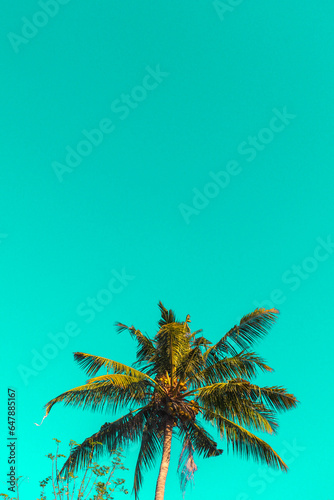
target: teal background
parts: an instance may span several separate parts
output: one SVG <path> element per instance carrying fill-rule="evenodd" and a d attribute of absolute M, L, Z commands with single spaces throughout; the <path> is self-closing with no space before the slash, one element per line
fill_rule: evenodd
<path fill-rule="evenodd" d="M 0 236 L 2 353 L 2 440 L 0 490 L 5 492 L 6 458 L 6 397 L 8 385 L 17 388 L 17 445 L 18 473 L 30 477 L 22 486 L 22 499 L 35 499 L 39 491 L 38 482 L 51 472 L 45 455 L 53 449 L 53 438 L 81 441 L 112 417 L 56 406 L 40 428 L 33 425 L 44 417 L 43 405 L 54 396 L 87 380 L 73 361 L 73 352 L 80 351 L 110 357 L 128 364 L 134 362 L 135 346 L 127 336 L 117 336 L 113 327 L 115 320 L 134 325 L 153 335 L 156 330 L 159 299 L 182 319 L 190 313 L 193 329 L 203 328 L 206 335 L 215 342 L 246 313 L 274 298 L 281 313 L 278 323 L 256 349 L 276 371 L 257 380 L 264 385 L 284 385 L 301 400 L 299 408 L 281 416 L 279 435 L 267 439 L 289 461 L 290 473 L 274 475 L 267 468 L 225 452 L 218 459 L 198 460 L 194 489 L 189 489 L 185 498 L 234 500 L 267 499 L 332 500 L 332 418 L 333 282 L 334 256 L 322 250 L 322 261 L 310 261 L 320 242 L 333 235 L 333 12 L 333 2 L 241 1 L 220 17 L 212 1 L 155 2 L 71 1 L 58 7 L 60 11 L 15 51 L 7 34 L 21 34 L 25 16 L 29 21 L 42 8 L 33 0 L 3 1 L 1 30 L 2 90 L 0 95 L 2 158 L 0 189 Z M 66 146 L 74 148 L 83 138 L 82 129 L 93 130 L 104 117 L 113 121 L 115 129 L 59 183 L 52 164 L 65 161 Z M 186 223 L 178 205 L 192 206 L 195 188 L 203 193 L 212 172 L 223 171 L 230 160 L 237 161 L 242 171 Z M 142 83 L 148 68 L 157 68 L 168 74 L 123 121 L 109 106 Z M 114 272 L 125 270 L 133 279 L 89 322 L 77 313 L 78 306 L 104 289 Z M 270 124 L 274 109 L 284 110 L 296 117 L 250 161 L 237 148 Z M 32 369 L 32 358 L 50 343 L 49 333 L 62 332 L 68 322 L 75 321 L 81 332 L 33 375 L 22 377 L 22 366 Z M 176 474 L 178 445 L 176 441 L 164 500 L 182 498 Z M 140 498 L 153 499 L 157 473 L 156 469 L 147 475 Z M 131 489 L 137 447 L 126 450 L 127 486 Z M 295 264 L 312 270 L 297 278 Z"/>

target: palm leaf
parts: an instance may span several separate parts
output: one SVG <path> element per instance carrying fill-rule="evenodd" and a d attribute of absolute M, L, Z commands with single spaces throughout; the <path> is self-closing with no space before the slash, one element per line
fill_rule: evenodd
<path fill-rule="evenodd" d="M 237 354 L 232 357 L 226 357 L 212 364 L 211 364 L 199 373 L 197 375 L 198 378 L 210 383 L 217 382 L 223 380 L 228 380 L 237 377 L 242 378 L 246 377 L 251 378 L 257 375 L 257 370 L 272 372 L 272 368 L 265 364 L 264 360 L 253 352 L 246 352 L 242 352 Z"/>
<path fill-rule="evenodd" d="M 193 481 L 194 477 L 194 473 L 197 469 L 194 459 L 194 448 L 192 443 L 190 437 L 187 436 L 184 441 L 182 450 L 180 456 L 178 466 L 178 470 L 180 477 L 180 488 L 184 493 L 186 486 L 189 481 Z"/>
<path fill-rule="evenodd" d="M 153 467 L 155 463 L 157 454 L 162 451 L 164 434 L 160 419 L 150 418 L 146 423 L 143 431 L 140 448 L 135 470 L 133 491 L 135 494 L 135 498 L 138 499 L 138 493 L 142 485 L 143 479 L 143 471 Z"/>
<path fill-rule="evenodd" d="M 180 360 L 176 370 L 176 375 L 179 380 L 179 383 L 194 379 L 199 381 L 201 378 L 199 374 L 201 374 L 205 364 L 201 350 L 200 339 L 196 339 L 199 343 L 194 344 L 188 352 L 185 352 L 184 356 Z"/>
<path fill-rule="evenodd" d="M 286 389 L 282 387 L 278 386 L 266 387 L 259 387 L 255 385 L 251 385 L 251 396 L 253 399 L 257 398 L 257 400 L 264 401 L 265 404 L 279 412 L 288 410 L 297 407 L 298 403 L 299 403 L 296 397 L 292 394 L 287 393 Z"/>
<path fill-rule="evenodd" d="M 227 393 L 233 394 L 238 397 L 244 397 L 249 399 L 254 402 L 260 402 L 264 401 L 268 406 L 276 411 L 283 411 L 297 407 L 298 401 L 294 395 L 287 393 L 285 388 L 276 386 L 270 387 L 260 387 L 250 383 L 249 381 L 241 379 L 235 379 L 227 382 L 217 383 L 207 386 L 199 388 L 196 392 L 196 395 L 200 398 L 211 398 L 217 401 Z"/>
<path fill-rule="evenodd" d="M 152 356 L 154 355 L 155 351 L 155 347 L 151 339 L 146 336 L 139 330 L 138 330 L 133 326 L 129 327 L 121 323 L 116 323 L 117 331 L 119 333 L 126 331 L 130 332 L 131 337 L 137 341 L 138 347 L 136 357 L 137 355 L 137 362 L 141 363 L 149 361 Z"/>
<path fill-rule="evenodd" d="M 137 441 L 141 435 L 145 424 L 150 412 L 150 407 L 147 406 L 136 412 L 131 412 L 117 420 L 111 423 L 106 423 L 101 427 L 99 431 L 83 441 L 83 443 L 75 447 L 59 473 L 66 478 L 70 472 L 74 473 L 77 470 L 86 466 L 89 461 L 92 448 L 92 443 L 96 443 L 94 449 L 94 457 L 97 459 L 102 456 L 107 452 L 112 453 L 112 451 L 120 447 L 123 447 L 129 443 Z"/>
<path fill-rule="evenodd" d="M 175 313 L 171 310 L 168 311 L 163 305 L 161 301 L 159 301 L 158 306 L 160 310 L 161 316 L 161 318 L 158 323 L 159 327 L 161 327 L 167 324 L 176 322 L 176 320 Z"/>
<path fill-rule="evenodd" d="M 178 427 L 180 437 L 184 439 L 190 439 L 196 452 L 197 453 L 205 458 L 216 456 L 218 456 L 224 451 L 217 448 L 217 444 L 210 435 L 198 422 L 194 420 L 189 419 L 184 421 L 179 422 Z"/>
<path fill-rule="evenodd" d="M 278 425 L 274 414 L 271 410 L 267 408 L 261 403 L 255 402 L 240 395 L 222 390 L 221 392 L 219 390 L 208 395 L 200 397 L 197 400 L 203 407 L 211 411 L 217 411 L 223 416 L 234 421 L 236 420 L 240 425 L 249 427 L 263 432 L 267 432 L 271 434 L 277 431 Z"/>
<path fill-rule="evenodd" d="M 200 424 L 190 419 L 185 421 L 180 421 L 178 425 L 179 435 L 183 442 L 183 446 L 178 465 L 178 470 L 180 477 L 180 485 L 183 492 L 189 480 L 192 481 L 197 467 L 194 461 L 194 453 L 196 452 L 199 456 L 203 456 L 205 458 L 218 456 L 224 451 L 217 448 L 217 444 Z"/>
<path fill-rule="evenodd" d="M 236 352 L 233 343 L 243 349 L 247 349 L 254 343 L 266 335 L 268 330 L 275 323 L 277 314 L 279 314 L 278 310 L 274 309 L 267 310 L 263 308 L 260 308 L 245 316 L 241 319 L 239 325 L 235 325 L 221 340 L 212 347 L 208 348 L 204 356 L 206 357 L 208 364 L 217 360 L 217 356 L 225 355 L 229 353 L 235 354 Z"/>
<path fill-rule="evenodd" d="M 234 452 L 248 459 L 251 457 L 257 461 L 264 463 L 272 467 L 286 472 L 288 467 L 275 451 L 265 442 L 241 426 L 219 414 L 203 408 L 203 415 L 206 420 L 214 424 L 220 430 L 221 437 L 226 438 L 228 447 L 231 445 Z"/>
<path fill-rule="evenodd" d="M 88 375 L 94 375 L 104 366 L 108 371 L 112 371 L 114 373 L 120 373 L 133 376 L 139 376 L 146 375 L 139 371 L 129 366 L 107 358 L 92 355 L 80 352 L 75 352 L 74 357 L 75 361 L 85 370 Z"/>
<path fill-rule="evenodd" d="M 64 402 L 65 406 L 71 406 L 80 407 L 83 409 L 89 408 L 93 411 L 102 411 L 106 409 L 111 409 L 115 410 L 119 407 L 123 407 L 130 404 L 139 403 L 146 403 L 150 396 L 148 389 L 150 383 L 142 377 L 138 378 L 127 375 L 115 374 L 89 380 L 87 384 L 74 388 L 63 393 L 46 404 L 46 413 L 48 414 L 56 403 Z"/>
<path fill-rule="evenodd" d="M 189 338 L 186 334 L 184 323 L 169 323 L 162 326 L 155 337 L 156 345 L 156 352 L 152 359 L 160 373 L 167 371 L 171 378 L 175 375 L 175 371 L 181 360 L 185 352 L 189 350 Z"/>

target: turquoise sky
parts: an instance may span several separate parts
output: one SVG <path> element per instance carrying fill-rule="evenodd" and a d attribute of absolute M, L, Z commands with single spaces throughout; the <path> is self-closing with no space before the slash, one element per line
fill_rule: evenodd
<path fill-rule="evenodd" d="M 113 417 L 56 406 L 40 428 L 33 425 L 44 417 L 43 405 L 54 396 L 87 380 L 73 361 L 74 350 L 110 357 L 131 364 L 136 350 L 129 337 L 115 335 L 115 320 L 134 325 L 153 335 L 156 330 L 159 299 L 182 319 L 190 313 L 194 329 L 203 328 L 207 337 L 216 341 L 245 314 L 260 306 L 277 307 L 281 313 L 278 323 L 256 349 L 276 371 L 258 380 L 263 385 L 284 385 L 302 401 L 298 409 L 281 416 L 279 434 L 267 440 L 288 461 L 289 474 L 273 474 L 269 469 L 225 452 L 217 459 L 198 460 L 194 488 L 185 498 L 221 500 L 329 500 L 333 499 L 332 468 L 332 390 L 334 230 L 333 215 L 333 2 L 262 1 L 136 1 L 21 0 L 2 2 L 1 49 L 2 66 L 1 119 L 2 161 L 0 191 L 1 324 L 3 340 L 2 438 L 5 444 L 7 386 L 13 386 L 17 393 L 17 445 L 18 473 L 29 477 L 22 488 L 22 499 L 35 499 L 38 493 L 38 481 L 49 475 L 49 461 L 43 456 L 53 449 L 53 438 L 81 441 Z M 176 474 L 178 445 L 176 441 L 164 500 L 182 498 Z M 153 499 L 157 470 L 147 475 L 140 499 Z M 136 446 L 126 452 L 127 484 L 130 489 L 136 456 Z M 3 443 L 0 491 L 5 491 L 7 452 Z"/>

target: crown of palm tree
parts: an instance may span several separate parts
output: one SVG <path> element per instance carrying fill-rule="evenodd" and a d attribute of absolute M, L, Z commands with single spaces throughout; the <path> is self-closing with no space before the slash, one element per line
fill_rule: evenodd
<path fill-rule="evenodd" d="M 253 344 L 264 336 L 275 321 L 278 311 L 274 309 L 257 309 L 246 316 L 214 345 L 201 335 L 202 329 L 192 333 L 189 327 L 190 316 L 183 322 L 177 321 L 174 312 L 166 309 L 159 301 L 160 316 L 158 333 L 151 339 L 136 328 L 117 323 L 118 332 L 128 331 L 137 344 L 137 360 L 132 367 L 106 358 L 78 352 L 73 355 L 75 359 L 91 378 L 86 384 L 67 391 L 46 404 L 46 414 L 57 403 L 100 411 L 116 411 L 125 407 L 132 410 L 118 420 L 103 425 L 100 430 L 75 448 L 64 465 L 61 474 L 73 472 L 88 463 L 93 442 L 96 457 L 137 441 L 141 442 L 134 476 L 134 490 L 136 499 L 143 480 L 143 472 L 154 465 L 157 456 L 162 454 L 162 458 L 156 491 L 156 500 L 162 500 L 169 463 L 172 437 L 176 433 L 183 444 L 178 467 L 182 490 L 197 468 L 194 461 L 194 453 L 207 458 L 218 456 L 223 452 L 204 427 L 206 422 L 213 425 L 234 451 L 247 458 L 251 457 L 270 466 L 286 471 L 287 466 L 275 451 L 264 441 L 251 432 L 255 430 L 272 433 L 277 431 L 276 413 L 296 407 L 297 400 L 282 387 L 259 387 L 250 381 L 260 371 L 273 371 L 259 356 L 250 350 Z M 105 368 L 108 374 L 94 377 L 101 368 Z"/>

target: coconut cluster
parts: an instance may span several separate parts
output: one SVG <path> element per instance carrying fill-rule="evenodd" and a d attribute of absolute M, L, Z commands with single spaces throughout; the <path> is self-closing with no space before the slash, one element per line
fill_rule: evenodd
<path fill-rule="evenodd" d="M 177 425 L 177 420 L 181 420 L 183 422 L 190 420 L 194 420 L 199 411 L 199 407 L 197 402 L 193 400 L 189 401 L 183 398 L 181 394 L 187 392 L 187 385 L 183 382 L 179 383 L 177 379 L 171 383 L 171 379 L 168 373 L 167 373 L 156 378 L 156 380 L 160 385 L 166 389 L 166 395 L 159 394 L 157 391 L 155 394 L 155 401 L 158 407 L 165 409 L 163 410 L 174 419 L 174 425 Z M 175 390 L 178 385 L 178 390 L 175 394 Z"/>

